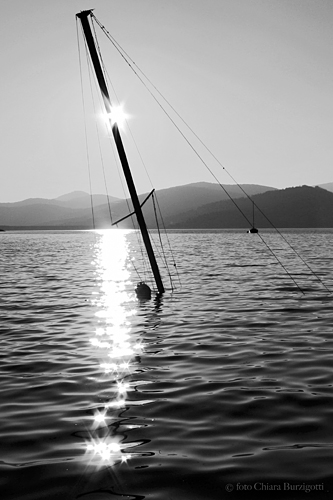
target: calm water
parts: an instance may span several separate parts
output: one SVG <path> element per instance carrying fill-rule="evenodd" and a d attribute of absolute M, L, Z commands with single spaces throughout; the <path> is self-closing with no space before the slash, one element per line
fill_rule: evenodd
<path fill-rule="evenodd" d="M 1 314 L 0 387 L 0 499 L 31 500 L 80 499 L 87 500 L 138 499 L 161 500 L 213 500 L 243 498 L 333 498 L 333 298 L 277 235 L 264 232 L 264 237 L 305 292 L 301 293 L 257 236 L 239 232 L 176 232 L 169 235 L 181 282 L 173 292 L 168 291 L 162 299 L 139 303 L 133 292 L 137 277 L 131 262 L 141 269 L 137 240 L 134 232 L 108 231 L 100 232 L 1 233 L 0 310 Z M 301 232 L 288 231 L 286 237 L 329 288 L 333 290 L 333 231 Z"/>

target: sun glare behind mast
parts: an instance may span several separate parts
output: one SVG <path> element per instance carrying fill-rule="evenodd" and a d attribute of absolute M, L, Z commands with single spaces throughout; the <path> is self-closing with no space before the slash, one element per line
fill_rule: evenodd
<path fill-rule="evenodd" d="M 119 128 L 124 128 L 123 127 L 125 123 L 128 118 L 128 115 L 124 112 L 122 104 L 118 106 L 112 106 L 111 113 L 108 114 L 107 117 L 112 126 L 116 123 L 117 124 Z"/>

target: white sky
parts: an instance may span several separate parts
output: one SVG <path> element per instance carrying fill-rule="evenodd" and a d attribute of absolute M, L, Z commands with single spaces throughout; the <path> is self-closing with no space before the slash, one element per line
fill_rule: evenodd
<path fill-rule="evenodd" d="M 0 202 L 16 201 L 31 197 L 52 198 L 74 190 L 89 190 L 75 13 L 92 7 L 96 16 L 214 153 L 238 182 L 267 185 L 280 188 L 305 184 L 311 185 L 332 182 L 333 143 L 332 138 L 333 112 L 333 0 L 143 0 L 12 0 L 1 2 L 0 35 L 1 90 L 0 107 L 0 163 L 1 167 Z M 102 33 L 99 39 L 110 79 L 131 118 L 131 130 L 155 189 L 205 180 L 211 182 L 215 181 L 169 122 Z M 94 134 L 95 125 L 87 125 L 93 192 L 105 193 Z M 148 191 L 151 187 L 138 161 L 128 133 L 123 134 L 138 192 Z M 104 160 L 110 195 L 123 197 L 117 177 L 112 177 L 113 161 L 112 154 Z M 234 183 L 221 168 L 210 162 L 210 166 L 222 183 Z M 89 108 L 89 84 L 84 72 L 86 109 L 90 119 L 94 113 Z M 103 149 L 107 140 L 102 132 Z M 85 67 L 85 55 L 82 51 L 82 63 Z"/>

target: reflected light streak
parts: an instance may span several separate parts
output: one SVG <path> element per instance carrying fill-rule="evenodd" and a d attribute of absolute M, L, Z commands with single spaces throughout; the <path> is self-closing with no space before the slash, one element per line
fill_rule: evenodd
<path fill-rule="evenodd" d="M 107 416 L 106 417 L 106 412 L 104 412 L 100 413 L 99 411 L 95 414 L 94 418 L 95 422 L 100 423 L 105 423 L 105 420 Z"/>
<path fill-rule="evenodd" d="M 126 394 L 127 389 L 129 388 L 129 384 L 127 383 L 125 383 L 121 381 L 119 382 L 117 382 L 118 388 L 119 395 L 120 394 Z"/>
<path fill-rule="evenodd" d="M 93 339 L 90 339 L 90 343 L 95 346 L 97 347 L 104 348 L 110 348 L 111 346 L 111 344 L 107 342 L 102 342 L 95 338 L 91 338 Z"/>
<path fill-rule="evenodd" d="M 119 444 L 115 442 L 108 443 L 104 442 L 93 442 L 87 445 L 87 451 L 93 451 L 95 455 L 97 455 L 103 460 L 109 461 L 111 458 L 116 459 L 121 459 L 121 449 Z"/>
<path fill-rule="evenodd" d="M 97 281 L 99 288 L 98 292 L 93 295 L 93 303 L 97 308 L 96 316 L 97 324 L 94 337 L 90 339 L 90 345 L 99 361 L 99 367 L 104 376 L 100 383 L 107 384 L 103 389 L 103 399 L 109 391 L 109 401 L 105 403 L 101 409 L 96 411 L 92 419 L 92 438 L 86 449 L 97 459 L 111 463 L 118 461 L 125 463 L 131 458 L 131 454 L 124 454 L 113 433 L 114 429 L 108 426 L 106 419 L 110 418 L 107 414 L 108 410 L 113 411 L 126 407 L 127 392 L 131 389 L 130 384 L 124 380 L 131 372 L 133 364 L 131 360 L 140 353 L 142 346 L 135 338 L 131 338 L 131 318 L 138 312 L 133 308 L 134 300 L 134 293 L 128 293 L 127 289 L 129 284 L 130 274 L 129 268 L 130 264 L 126 239 L 127 231 L 119 230 L 97 231 L 100 236 L 96 249 L 96 257 L 94 263 L 96 267 Z M 93 433 L 99 426 L 103 427 L 108 434 L 102 439 L 93 440 Z M 127 447 L 124 443 L 121 447 Z"/>
<path fill-rule="evenodd" d="M 125 356 L 131 356 L 134 354 L 134 350 L 133 349 L 129 347 L 124 346 L 122 347 L 117 347 L 113 348 L 111 352 L 107 355 L 111 358 L 121 358 Z"/>
<path fill-rule="evenodd" d="M 122 399 L 107 403 L 106 402 L 105 407 L 106 409 L 111 408 L 120 408 L 124 406 L 125 406 L 125 399 L 121 400 Z"/>
<path fill-rule="evenodd" d="M 120 366 L 115 363 L 103 363 L 99 366 L 106 371 L 104 372 L 106 373 L 111 373 L 118 370 L 119 367 Z"/>
<path fill-rule="evenodd" d="M 86 449 L 87 452 L 93 452 L 94 457 L 98 458 L 98 460 L 103 462 L 107 461 L 111 465 L 118 461 L 122 463 L 126 463 L 132 456 L 131 454 L 122 452 L 121 445 L 117 442 L 113 441 L 109 442 L 105 442 L 99 441 L 98 442 L 92 441 L 91 443 L 87 444 Z"/>

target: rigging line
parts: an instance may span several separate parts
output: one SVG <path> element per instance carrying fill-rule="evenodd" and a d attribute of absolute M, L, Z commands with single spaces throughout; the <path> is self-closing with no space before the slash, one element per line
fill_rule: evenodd
<path fill-rule="evenodd" d="M 102 24 L 98 21 L 96 17 L 92 14 L 92 16 L 100 27 L 104 33 L 114 46 L 121 56 L 139 79 L 144 86 L 158 105 L 167 116 L 190 147 L 206 167 L 218 184 L 236 207 L 247 221 L 251 225 L 250 221 L 218 179 L 201 156 L 197 151 L 192 144 L 187 138 L 179 127 L 170 115 L 161 104 L 156 97 L 151 91 L 143 80 L 138 74 L 133 67 L 131 63 L 127 60 L 122 51 L 127 55 L 125 51 L 121 47 L 114 39 Z M 269 250 L 274 256 L 278 261 L 286 272 L 289 277 L 291 275 L 286 269 L 272 250 L 260 235 L 261 239 Z M 171 109 L 174 109 L 162 95 L 156 88 L 156 90 L 169 105 L 170 105 Z M 191 129 L 175 110 L 176 113 L 190 130 Z M 295 283 L 298 288 L 300 288 L 293 278 L 291 277 L 292 281 Z M 139 70 L 147 79 L 150 83 L 150 81 L 141 70 Z M 137 68 L 137 66 L 131 58 L 130 58 L 133 63 Z M 203 144 L 206 149 L 209 149 Z M 155 89 L 156 87 L 153 85 Z"/>
<path fill-rule="evenodd" d="M 120 105 L 120 101 L 113 85 L 104 63 L 98 42 L 97 35 L 96 36 L 95 25 L 93 21 L 92 23 L 94 29 L 95 39 L 95 41 L 97 46 L 103 69 L 104 74 L 106 78 L 110 83 L 118 103 L 118 105 Z M 135 140 L 131 129 L 128 122 L 125 117 L 125 119 L 126 125 L 128 129 L 136 149 L 149 181 L 152 189 L 154 187 L 144 161 L 140 151 Z M 95 18 L 95 19 L 97 23 L 97 19 Z"/>
<path fill-rule="evenodd" d="M 108 128 L 106 124 L 107 135 L 110 143 L 115 163 L 117 167 L 117 171 L 121 184 L 123 193 L 125 197 L 125 201 L 127 206 L 128 211 L 130 211 L 129 201 L 125 193 L 124 184 L 122 178 L 120 174 L 118 162 L 117 157 L 115 151 L 114 143 L 109 133 Z M 142 243 L 140 239 L 139 235 L 134 222 L 133 217 L 130 217 L 132 226 L 136 236 L 137 243 L 139 247 L 139 251 L 140 251 L 143 263 L 143 273 L 146 278 L 147 275 L 147 269 L 148 265 L 146 261 L 146 256 L 144 255 Z M 131 263 L 135 271 L 138 276 L 140 281 L 142 281 L 142 277 L 141 277 L 139 272 L 133 261 L 131 259 Z M 116 224 L 116 225 L 118 229 L 118 224 Z"/>
<path fill-rule="evenodd" d="M 95 28 L 94 20 L 92 17 L 92 24 L 94 35 L 94 39 L 97 50 L 99 57 L 105 80 L 107 82 L 111 85 L 113 92 L 118 103 L 118 105 L 120 105 L 120 101 L 118 97 L 111 79 L 108 73 L 103 59 L 98 40 Z M 119 175 L 123 189 L 123 193 L 124 193 L 127 205 L 128 210 L 130 211 L 130 207 L 129 205 L 128 198 L 125 193 L 124 186 L 122 179 L 123 178 Z M 107 126 L 108 136 L 109 134 L 110 136 L 109 131 Z M 112 103 L 110 98 L 110 103 L 112 108 Z M 128 120 L 125 120 L 128 127 L 129 128 L 127 121 Z M 134 222 L 133 224 L 133 229 L 134 227 Z M 118 172 L 119 174 L 119 170 L 118 168 Z"/>
<path fill-rule="evenodd" d="M 168 233 L 167 233 L 164 221 L 160 207 L 158 200 L 158 198 L 156 192 L 154 193 L 157 206 L 162 223 L 162 224 L 167 241 L 169 250 L 172 258 L 172 263 L 174 267 L 176 270 L 177 277 L 179 282 L 180 287 L 181 286 L 181 282 L 180 277 L 177 266 L 172 248 L 169 237 L 168 238 Z"/>
<path fill-rule="evenodd" d="M 117 171 L 118 175 L 122 188 L 123 193 L 125 198 L 124 199 L 125 203 L 126 203 L 128 211 L 130 212 L 131 210 L 127 193 L 125 192 L 124 183 L 121 175 L 120 174 L 118 159 L 116 155 L 114 143 L 110 134 L 109 131 L 107 124 L 106 125 L 106 130 L 108 139 L 110 143 L 115 163 L 117 167 Z M 135 232 L 137 241 L 139 246 L 141 249 L 142 256 L 143 254 L 142 245 L 133 219 L 131 216 L 131 223 Z M 115 225 L 118 227 L 118 224 Z"/>
<path fill-rule="evenodd" d="M 144 274 L 146 278 L 149 273 L 149 269 L 147 257 L 143 250 L 143 246 L 142 241 L 139 235 L 139 233 L 136 229 L 133 217 L 131 217 L 133 227 L 136 231 L 137 242 L 138 242 L 144 267 Z M 135 140 L 128 122 L 125 117 L 125 122 L 133 142 L 142 164 L 144 168 L 149 181 L 152 188 L 153 185 L 142 156 Z M 100 52 L 101 61 L 104 71 L 116 97 L 118 104 L 120 104 L 120 102 L 114 87 L 106 69 L 104 65 L 104 61 Z M 126 202 L 129 213 L 131 210 L 129 203 L 128 198 L 126 198 Z M 121 176 L 120 177 L 121 182 L 124 192 L 124 185 Z M 119 168 L 117 173 L 119 174 Z M 99 49 L 98 42 L 97 44 Z M 114 146 L 113 151 L 114 153 Z"/>
<path fill-rule="evenodd" d="M 142 281 L 142 279 L 138 270 L 133 261 L 131 261 L 131 263 L 140 281 Z"/>
<path fill-rule="evenodd" d="M 158 246 L 156 241 L 155 240 L 155 234 L 154 237 L 152 233 L 150 233 L 151 240 L 154 248 L 155 253 L 162 262 L 165 267 L 170 281 L 172 291 L 174 289 L 171 282 L 171 276 L 170 274 L 167 266 L 163 260 L 163 250 L 161 253 L 160 246 Z"/>
<path fill-rule="evenodd" d="M 291 279 L 302 294 L 305 295 L 305 294 L 304 290 L 300 287 L 294 278 L 287 269 L 282 262 L 273 251 L 261 235 L 260 233 L 256 233 L 264 244 L 274 257 L 284 270 L 290 279 Z"/>
<path fill-rule="evenodd" d="M 88 145 L 88 139 L 86 121 L 86 109 L 85 104 L 83 87 L 82 68 L 81 58 L 80 45 L 78 31 L 78 21 L 76 17 L 76 24 L 77 42 L 78 48 L 79 66 L 80 72 L 81 92 L 81 96 L 83 109 L 84 121 L 85 140 L 86 150 L 86 154 L 88 173 L 89 184 L 90 194 L 91 208 L 92 216 L 93 228 L 95 231 L 95 219 L 93 203 L 91 175 L 89 150 Z"/>
<path fill-rule="evenodd" d="M 209 172 L 250 225 L 252 225 L 250 221 L 213 172 L 181 130 L 170 115 L 160 103 L 134 68 L 133 65 L 134 65 L 175 113 L 185 125 L 199 141 L 203 146 L 226 172 L 242 191 L 251 201 L 283 239 L 306 266 L 325 288 L 330 294 L 331 292 L 320 278 L 304 260 L 290 243 L 266 216 L 229 172 L 225 167 L 205 144 L 200 138 L 156 87 L 119 44 L 93 14 L 91 14 L 104 33 L 114 46 L 121 56 L 139 79 L 153 98 L 176 128 L 194 152 L 205 166 Z M 279 262 L 288 275 L 291 276 L 272 250 L 260 235 L 261 239 Z M 293 277 L 292 280 L 296 283 Z"/>
<path fill-rule="evenodd" d="M 127 208 L 130 213 L 131 209 L 130 207 L 127 194 L 125 192 L 124 183 L 122 177 L 120 173 L 118 161 L 115 151 L 114 143 L 110 135 L 109 130 L 107 124 L 105 124 L 108 139 L 110 143 L 112 152 L 115 164 L 117 167 L 117 171 L 118 175 L 122 188 L 123 193 L 125 197 L 124 201 L 126 202 Z M 131 216 L 131 223 L 135 232 L 136 237 L 139 248 L 141 253 L 142 259 L 144 263 L 144 275 L 147 276 L 147 270 L 148 264 L 147 264 L 145 256 L 143 252 L 142 243 L 139 237 L 139 235 L 134 222 L 133 218 Z M 143 281 L 136 267 L 131 260 L 132 265 L 138 276 L 140 281 Z M 116 224 L 116 225 L 118 229 L 118 224 Z"/>
<path fill-rule="evenodd" d="M 102 152 L 100 137 L 99 129 L 96 119 L 95 121 L 95 125 L 97 138 L 98 142 L 100 159 L 101 162 L 104 185 L 107 197 L 107 202 L 110 220 L 111 226 L 112 227 L 113 220 L 112 215 L 111 206 L 110 202 L 108 189 L 106 179 L 106 175 L 103 155 Z M 90 71 L 89 74 L 90 88 L 91 94 L 91 98 L 95 115 L 97 114 L 97 109 L 95 100 L 92 88 L 91 73 Z M 88 57 L 88 62 L 90 70 L 91 70 L 91 63 Z"/>
<path fill-rule="evenodd" d="M 167 116 L 181 135 L 201 161 L 225 193 L 251 226 L 251 222 L 225 188 L 213 172 L 182 131 L 170 115 L 161 104 L 156 97 L 151 91 L 143 80 L 124 55 L 123 52 L 127 55 L 126 53 L 110 34 L 102 24 L 98 20 L 92 13 L 92 17 L 93 17 L 104 33 L 114 46 L 121 56 L 132 70 L 147 90 L 158 105 Z M 159 95 L 164 99 L 180 118 L 182 121 L 192 132 L 199 140 L 206 149 L 212 154 L 205 144 L 201 140 L 174 109 L 157 89 L 156 89 Z M 275 257 L 289 276 L 291 276 L 284 266 L 268 245 L 260 235 L 261 239 L 269 250 Z M 293 277 L 290 277 L 299 289 L 300 288 L 297 284 Z M 150 81 L 141 70 L 139 70 L 149 82 Z M 230 175 L 223 165 L 222 165 L 223 169 Z M 243 191 L 247 197 L 251 199 L 243 189 Z M 129 58 L 133 63 L 137 67 L 133 60 Z M 220 165 L 221 163 L 216 159 Z M 157 88 L 153 85 L 154 88 Z"/>
<path fill-rule="evenodd" d="M 120 102 L 114 87 L 111 79 L 107 72 L 102 55 L 99 44 L 95 28 L 94 20 L 92 17 L 92 24 L 94 35 L 94 40 L 100 60 L 101 65 L 103 72 L 106 84 L 109 83 L 111 86 L 117 102 L 120 106 Z M 125 192 L 123 180 L 119 169 L 118 161 L 116 160 L 117 169 L 119 178 L 122 186 L 123 194 L 124 194 L 128 210 L 129 211 L 131 210 L 129 204 L 128 197 Z M 116 158 L 114 147 L 114 143 L 111 136 L 110 131 L 107 123 L 106 126 L 107 134 L 110 139 L 112 146 L 114 158 Z M 132 221 L 133 229 L 135 229 L 133 219 Z M 110 104 L 112 108 L 112 103 L 110 98 Z"/>
<path fill-rule="evenodd" d="M 168 275 L 170 281 L 171 289 L 174 290 L 172 274 L 171 274 L 166 256 L 164 249 L 159 226 L 158 219 L 156 212 L 156 209 L 154 201 L 154 193 L 152 193 L 153 202 L 154 206 L 154 210 L 156 223 L 156 226 L 158 233 L 160 244 L 160 246 L 157 246 L 155 239 L 151 233 L 150 234 L 151 239 L 154 246 L 155 253 L 157 254 L 159 258 L 163 263 Z M 180 283 L 180 280 L 178 275 L 179 283 Z M 161 253 L 160 249 L 161 247 L 162 251 Z M 176 264 L 173 265 L 176 267 Z M 170 247 L 170 242 L 169 245 Z M 178 270 L 177 273 L 178 274 Z"/>
<path fill-rule="evenodd" d="M 146 253 L 143 250 L 143 244 L 133 218 L 134 217 L 130 217 L 132 226 L 135 231 L 137 242 L 140 249 L 141 256 L 144 268 L 144 274 L 146 278 L 149 273 L 149 267 Z M 122 187 L 128 211 L 131 212 L 132 208 L 130 207 L 129 200 L 128 196 L 126 196 L 124 186 L 123 180 L 119 170 L 118 163 L 116 157 L 115 151 L 114 144 L 107 128 L 108 135 L 112 146 L 113 155 L 118 168 L 117 167 L 118 174 Z M 116 96 L 118 102 L 119 102 L 118 98 L 113 87 L 111 83 L 113 89 Z M 132 134 L 128 124 L 127 124 L 129 130 L 132 136 Z M 141 154 L 137 148 L 139 155 Z M 133 141 L 135 145 L 135 142 L 133 137 Z"/>
<path fill-rule="evenodd" d="M 190 126 L 182 117 L 171 103 L 166 98 L 153 83 L 149 78 L 143 71 L 128 54 L 123 48 L 97 19 L 95 16 L 93 16 L 103 31 L 107 36 L 113 44 L 125 61 L 140 80 L 155 100 L 159 103 L 146 85 L 133 68 L 132 63 L 137 69 L 154 89 L 184 124 L 191 132 L 201 144 L 209 153 L 213 157 L 232 179 L 235 183 L 244 193 L 252 202 L 251 198 L 245 191 L 241 186 L 232 176 L 225 167 L 207 146 Z M 129 59 L 127 60 L 123 54 Z M 131 64 L 127 61 L 130 60 Z M 166 113 L 168 117 L 170 116 Z"/>
<path fill-rule="evenodd" d="M 111 228 L 113 223 L 112 212 L 111 207 L 110 198 L 107 186 L 105 170 L 104 162 L 102 153 L 101 148 L 100 138 L 98 134 L 98 139 L 100 156 L 102 165 L 102 170 L 103 174 L 104 184 L 107 196 L 107 202 L 110 219 L 110 220 Z M 96 127 L 97 129 L 97 125 L 96 123 Z"/>
<path fill-rule="evenodd" d="M 142 241 L 137 230 L 133 217 L 130 217 L 133 230 L 135 231 L 135 235 L 139 249 L 139 253 L 141 254 L 141 258 L 143 265 L 143 273 L 146 281 L 149 273 L 148 270 L 148 266 L 147 257 L 143 250 L 143 246 Z M 118 174 L 122 187 L 123 192 L 125 197 L 125 201 L 129 212 L 131 211 L 128 198 L 125 193 L 124 184 L 122 178 L 120 174 L 118 162 L 117 157 L 115 151 L 114 145 L 108 129 L 106 125 L 107 132 L 114 158 L 117 169 Z M 139 272 L 133 261 L 131 261 L 132 265 L 138 276 L 140 281 L 142 281 L 142 277 L 141 277 Z M 115 225 L 118 227 L 118 224 Z"/>
<path fill-rule="evenodd" d="M 103 171 L 104 183 L 107 195 L 108 207 L 110 217 L 111 227 L 113 222 L 112 218 L 111 207 L 107 185 L 106 178 L 105 169 L 102 155 L 101 151 L 100 138 L 98 134 L 99 146 Z M 97 37 L 94 24 L 92 21 L 92 25 L 94 34 L 94 39 L 99 55 L 102 64 L 101 64 L 105 79 L 106 81 L 106 73 Z M 117 166 L 117 171 L 122 185 L 123 193 L 125 194 L 123 183 L 120 174 L 118 165 L 115 154 L 113 142 L 112 143 L 112 150 L 115 162 Z M 109 138 L 109 130 L 107 124 L 105 124 L 106 132 Z M 103 108 L 100 96 L 100 100 L 101 110 Z M 126 194 L 125 197 L 126 200 Z M 97 124 L 96 127 L 97 129 Z"/>
<path fill-rule="evenodd" d="M 121 56 L 132 70 L 147 90 L 158 105 L 166 115 L 191 148 L 208 170 L 225 193 L 234 204 L 237 208 L 242 214 L 249 224 L 251 224 L 250 220 L 247 217 L 240 208 L 235 201 L 220 182 L 204 160 L 191 143 L 187 138 L 179 127 L 170 115 L 165 109 L 154 95 L 140 76 L 135 70 L 130 62 L 126 58 L 124 55 L 126 53 L 110 34 L 102 24 L 98 20 L 92 13 L 92 18 L 93 18 L 100 27 L 104 33 L 114 46 Z M 144 74 L 141 70 L 139 71 Z M 124 53 L 123 55 L 122 50 Z"/>
<path fill-rule="evenodd" d="M 167 270 L 172 290 L 174 289 L 172 277 L 170 272 L 163 245 L 158 220 L 156 208 L 154 193 L 153 192 L 152 196 L 155 219 L 157 227 L 160 244 L 162 251 L 164 262 L 165 266 Z"/>
<path fill-rule="evenodd" d="M 133 217 L 131 217 L 132 225 L 136 235 L 138 245 L 140 250 L 141 256 L 141 261 L 143 266 L 143 270 L 145 278 L 147 282 L 150 275 L 150 267 L 148 263 L 147 255 L 144 251 L 142 240 L 135 226 Z M 111 86 L 118 105 L 120 105 L 120 101 L 114 86 L 106 68 L 100 48 L 95 28 L 94 21 L 92 23 L 94 30 L 95 37 L 95 41 L 98 51 L 105 78 Z M 128 122 L 125 117 L 125 122 L 128 130 L 130 134 L 135 147 L 145 171 L 149 181 L 152 187 L 153 187 L 151 179 L 148 172 L 144 161 L 137 144 L 135 140 L 131 129 Z M 128 211 L 131 211 L 128 198 L 126 196 L 126 202 Z M 124 186 L 121 175 L 119 175 L 121 182 L 124 191 Z M 136 271 L 139 277 L 139 274 L 137 270 Z M 119 174 L 119 168 L 117 173 Z M 113 149 L 114 152 L 114 146 Z"/>
<path fill-rule="evenodd" d="M 321 284 L 326 290 L 330 295 L 332 292 L 324 282 L 318 275 L 297 251 L 294 247 L 287 239 L 279 230 L 279 229 L 274 226 L 267 216 L 263 213 L 259 207 L 255 204 L 256 207 L 260 212 L 272 226 L 279 235 L 287 244 L 293 251 L 296 255 L 315 277 Z"/>
<path fill-rule="evenodd" d="M 131 130 L 128 124 L 127 120 L 125 120 L 130 134 L 134 144 L 137 152 L 140 158 L 140 159 L 145 171 L 151 186 L 151 188 L 154 188 L 152 181 L 150 177 L 144 161 L 140 151 L 135 140 Z"/>
<path fill-rule="evenodd" d="M 140 245 L 140 239 L 139 241 L 139 246 L 141 250 L 142 257 L 144 270 L 145 274 L 147 273 L 147 264 L 145 261 L 145 257 L 142 250 L 142 245 Z M 81 73 L 80 71 L 81 79 L 81 87 L 83 90 L 83 86 L 82 71 L 81 66 L 80 51 L 79 53 L 80 67 Z M 132 262 L 133 267 L 136 272 L 141 282 L 142 279 L 138 270 L 134 263 Z M 87 50 L 87 46 L 86 45 L 86 50 L 87 62 L 88 68 L 90 68 L 88 54 Z M 90 189 L 91 191 L 91 185 L 90 168 L 89 171 Z M 95 224 L 94 213 L 93 215 L 93 220 L 94 227 L 95 229 Z M 91 75 L 89 72 L 90 86 L 91 84 Z M 79 38 L 77 33 L 78 44 L 79 46 Z M 85 121 L 85 131 L 86 129 L 86 119 Z M 87 142 L 87 132 L 86 134 L 86 144 Z M 93 203 L 92 205 L 92 213 L 93 211 Z M 111 141 L 109 134 L 108 134 L 110 141 Z M 128 206 L 128 200 L 126 200 L 127 204 Z M 92 200 L 92 195 L 91 197 L 91 202 Z M 83 96 L 83 92 L 82 90 L 82 94 Z M 133 226 L 134 228 L 134 224 L 133 222 Z M 114 154 L 114 149 L 113 152 Z M 137 230 L 136 233 L 137 235 Z"/>
<path fill-rule="evenodd" d="M 195 136 L 205 148 L 212 156 L 223 169 L 253 204 L 253 208 L 256 207 L 257 209 L 264 217 L 273 228 L 292 250 L 295 254 L 302 262 L 321 284 L 331 295 L 331 291 L 319 276 L 303 258 L 295 248 L 283 234 L 279 230 L 268 217 L 260 208 L 255 202 L 252 198 L 235 179 L 225 167 L 212 152 L 201 140 L 191 128 L 184 122 Z"/>
<path fill-rule="evenodd" d="M 95 109 L 95 103 L 92 90 L 91 73 L 91 63 L 89 58 L 88 55 L 87 47 L 86 46 L 86 51 L 87 61 L 88 71 L 92 101 Z M 140 245 L 140 241 L 138 237 L 137 235 L 137 239 L 139 240 L 139 246 L 141 253 L 143 262 L 144 272 L 145 277 L 147 274 L 147 265 L 145 261 L 145 256 L 143 252 L 142 245 Z M 137 267 L 135 266 L 134 262 L 131 262 L 134 269 L 140 281 L 142 281 L 142 278 L 139 272 Z M 113 155 L 114 153 L 115 162 L 117 165 L 116 157 L 112 141 L 111 140 Z M 100 144 L 100 137 L 99 139 L 98 129 L 97 132 L 97 136 Z M 128 200 L 126 198 L 127 205 L 129 209 L 129 207 Z M 132 219 L 133 229 L 134 227 L 134 223 Z M 110 213 L 111 220 L 112 222 L 112 217 Z M 93 202 L 92 204 L 92 211 L 93 209 Z M 89 177 L 90 175 L 90 169 L 89 171 Z M 95 227 L 95 221 L 94 223 L 94 229 Z M 118 168 L 118 172 L 119 174 L 119 170 Z M 97 129 L 97 124 L 96 127 Z M 108 128 L 107 131 L 108 133 Z M 109 137 L 109 132 L 108 135 Z M 102 163 L 103 165 L 103 160 Z M 122 185 L 123 187 L 123 182 Z M 123 190 L 124 192 L 124 187 Z"/>
<path fill-rule="evenodd" d="M 147 76 L 130 57 L 118 43 L 114 40 L 120 48 L 126 55 L 149 83 L 167 104 L 189 130 L 206 150 L 222 168 L 233 181 L 253 204 L 265 218 L 274 229 L 284 240 L 294 252 L 297 256 L 328 292 L 331 294 L 331 291 L 312 268 L 310 266 L 301 256 L 298 252 L 278 229 L 260 208 L 255 202 L 252 198 L 236 180 L 206 144 L 202 140 L 198 135 L 192 128 L 183 118 L 174 107 L 164 96 Z M 213 177 L 217 180 L 214 174 Z M 233 201 L 230 195 L 229 198 Z M 222 185 L 218 182 L 222 188 L 222 186 Z M 240 209 L 240 212 L 244 215 Z M 245 219 L 249 222 L 247 218 Z"/>
<path fill-rule="evenodd" d="M 251 223 L 250 221 L 240 208 L 232 197 L 225 188 L 220 182 L 219 180 L 202 157 L 194 147 L 171 116 L 162 105 L 151 91 L 144 81 L 124 55 L 121 51 L 122 50 L 121 46 L 117 43 L 106 29 L 101 24 L 93 14 L 91 15 L 96 21 L 101 28 L 104 33 L 114 46 L 121 56 L 132 70 L 158 105 L 166 115 L 199 159 L 204 165 L 218 184 L 240 212 L 250 225 Z M 127 55 L 125 51 L 123 52 Z M 141 74 L 143 72 L 140 70 Z"/>
<path fill-rule="evenodd" d="M 102 57 L 102 56 L 95 28 L 95 25 L 93 21 L 93 18 L 91 18 L 91 24 L 93 29 L 95 46 L 96 46 L 99 57 L 102 64 L 101 64 L 104 78 L 106 81 L 106 69 L 103 62 Z"/>
<path fill-rule="evenodd" d="M 116 99 L 119 106 L 120 102 L 114 87 L 112 81 L 107 72 L 99 45 L 94 23 L 92 18 L 92 24 L 93 28 L 95 45 L 96 45 L 100 60 L 105 79 L 105 81 L 109 82 L 111 86 Z M 146 255 L 143 250 L 143 245 L 135 226 L 134 220 L 131 216 L 131 222 L 134 230 L 141 255 L 141 259 L 143 266 L 143 271 L 146 281 L 149 274 L 148 270 L 149 268 Z M 109 138 L 112 148 L 113 154 L 117 168 L 118 175 L 120 180 L 128 211 L 130 211 L 130 208 L 128 196 L 126 196 L 122 177 L 120 174 L 119 166 L 115 152 L 114 144 L 113 142 L 107 125 L 106 124 L 107 135 Z M 134 263 L 132 262 L 133 267 L 141 281 L 142 279 L 138 270 Z M 130 129 L 126 120 L 126 122 L 129 130 Z M 111 106 L 113 104 L 110 102 Z"/>
<path fill-rule="evenodd" d="M 92 79 L 91 76 L 92 72 L 92 68 L 91 61 L 89 57 L 87 45 L 85 43 L 86 52 L 87 64 L 89 80 L 91 99 L 92 103 L 95 114 L 96 114 L 96 109 L 94 96 L 93 91 Z M 96 121 L 95 124 L 97 135 L 99 147 L 100 147 L 99 133 Z M 101 147 L 100 150 L 100 155 L 103 168 L 104 168 L 102 155 L 101 151 Z M 93 196 L 91 193 L 91 201 L 93 207 Z M 111 218 L 111 226 L 112 224 L 112 216 Z M 91 192 L 92 194 L 92 189 Z"/>
<path fill-rule="evenodd" d="M 276 227 L 272 222 L 262 211 L 239 183 L 235 179 L 227 169 L 206 145 L 166 98 L 163 95 L 120 45 L 97 19 L 93 14 L 93 16 L 97 23 L 119 53 L 151 95 L 180 133 L 196 154 L 214 178 L 246 220 L 251 224 L 249 220 L 221 183 L 202 158 L 197 152 L 171 117 L 159 102 L 133 67 L 133 64 L 143 76 L 173 111 L 179 118 L 182 122 L 191 132 L 201 144 L 230 177 L 246 196 L 266 219 L 269 223 L 285 241 L 303 263 L 322 285 L 331 295 L 331 291 L 319 276 L 301 256 L 297 251 Z"/>

